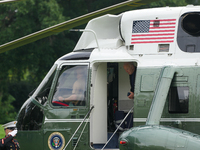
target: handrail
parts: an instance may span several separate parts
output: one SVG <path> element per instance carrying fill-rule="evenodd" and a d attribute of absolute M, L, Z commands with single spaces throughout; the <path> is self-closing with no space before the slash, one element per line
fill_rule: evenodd
<path fill-rule="evenodd" d="M 120 124 L 112 135 L 109 139 L 105 144 L 101 150 L 105 150 L 104 149 L 106 146 L 110 141 L 120 127 L 125 120 L 128 116 L 134 107 L 134 105 L 129 111 Z"/>
<path fill-rule="evenodd" d="M 89 32 L 93 33 L 94 37 L 95 37 L 95 41 L 96 41 L 99 52 L 100 52 L 100 48 L 97 37 L 96 33 L 92 30 L 90 29 L 70 29 L 70 31 L 74 31 L 85 32 Z"/>
<path fill-rule="evenodd" d="M 84 130 L 85 130 L 86 126 L 88 122 L 86 122 L 84 127 L 83 128 L 83 129 L 76 143 L 76 145 L 75 145 L 73 150 L 75 150 L 76 146 L 77 148 L 78 142 L 79 142 Z"/>
<path fill-rule="evenodd" d="M 78 127 L 70 139 L 66 145 L 63 150 L 67 149 L 66 148 L 69 144 L 79 129 L 83 123 L 85 121 L 87 117 L 91 112 L 94 107 L 95 106 L 92 106 L 86 115 L 83 120 Z"/>

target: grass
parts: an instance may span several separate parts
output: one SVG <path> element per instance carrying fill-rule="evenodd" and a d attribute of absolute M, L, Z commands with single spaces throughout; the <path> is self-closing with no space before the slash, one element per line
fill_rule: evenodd
<path fill-rule="evenodd" d="M 4 128 L 3 128 L 1 124 L 0 125 L 0 139 L 4 138 L 5 136 Z"/>

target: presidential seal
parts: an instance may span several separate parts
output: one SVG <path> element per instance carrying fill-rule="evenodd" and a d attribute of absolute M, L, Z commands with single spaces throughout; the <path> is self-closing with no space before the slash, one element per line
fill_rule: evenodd
<path fill-rule="evenodd" d="M 63 149 L 65 145 L 65 141 L 64 137 L 61 133 L 57 132 L 54 132 L 49 136 L 48 141 L 48 145 L 50 149 L 51 150 L 62 150 Z"/>

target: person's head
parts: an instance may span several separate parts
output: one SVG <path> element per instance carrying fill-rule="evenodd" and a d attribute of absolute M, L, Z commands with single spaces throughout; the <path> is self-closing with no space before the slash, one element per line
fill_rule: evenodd
<path fill-rule="evenodd" d="M 124 69 L 129 75 L 133 74 L 134 70 L 135 72 L 135 67 L 133 63 L 129 62 L 125 62 L 123 66 Z"/>
<path fill-rule="evenodd" d="M 11 132 L 16 129 L 16 125 L 17 121 L 14 121 L 7 123 L 1 126 L 5 127 L 4 128 L 5 134 L 7 136 L 9 132 Z"/>
<path fill-rule="evenodd" d="M 4 128 L 5 134 L 7 137 L 8 133 L 12 132 L 15 128 Z"/>
<path fill-rule="evenodd" d="M 83 76 L 84 76 L 85 69 L 84 71 L 85 67 L 79 67 L 76 69 L 76 74 L 78 79 L 79 78 Z"/>

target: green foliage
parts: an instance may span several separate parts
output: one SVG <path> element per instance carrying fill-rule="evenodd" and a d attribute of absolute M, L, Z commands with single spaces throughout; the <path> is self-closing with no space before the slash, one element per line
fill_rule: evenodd
<path fill-rule="evenodd" d="M 156 7 L 163 7 L 168 6 L 172 7 L 179 6 L 185 6 L 190 4 L 195 5 L 199 5 L 200 3 L 200 1 L 198 0 L 160 0 L 156 2 L 152 2 L 152 3 L 145 6 L 142 6 L 146 8 L 151 7 L 151 8 Z"/>
<path fill-rule="evenodd" d="M 0 139 L 4 138 L 5 136 L 4 128 L 3 128 L 1 124 L 0 125 Z"/>
<path fill-rule="evenodd" d="M 177 6 L 184 6 L 188 4 L 184 1 L 186 0 L 177 0 L 179 1 L 175 0 L 160 0 L 160 1 L 152 3 L 152 4 L 149 5 L 152 7 L 159 7 L 172 6 L 170 7 Z"/>
<path fill-rule="evenodd" d="M 0 98 L 0 115 L 1 113 L 0 118 L 0 122 L 1 124 L 4 123 L 8 122 L 13 121 L 13 120 L 16 116 L 15 108 L 11 104 L 15 99 L 10 95 L 1 95 Z"/>
<path fill-rule="evenodd" d="M 200 5 L 200 0 L 186 0 L 187 4 Z"/>
<path fill-rule="evenodd" d="M 11 103 L 11 104 L 15 106 L 15 110 L 18 112 L 25 101 L 27 98 L 28 100 L 28 94 L 26 93 L 30 93 L 35 87 L 30 84 L 30 82 L 26 81 L 20 81 L 18 82 L 13 82 L 9 84 L 9 90 L 8 92 L 14 97 L 15 97 L 16 100 Z M 19 89 L 21 89 L 20 91 L 19 93 Z"/>
<path fill-rule="evenodd" d="M 11 121 L 15 118 L 17 112 L 12 112 L 16 109 L 12 106 L 13 103 L 18 111 L 21 104 L 27 99 L 28 93 L 38 86 L 39 83 L 50 68 L 55 60 L 59 57 L 65 53 L 63 48 L 57 55 L 57 50 L 53 49 L 54 43 L 60 35 L 55 35 L 19 48 L 2 54 L 0 54 L 1 63 L 0 64 L 0 93 L 1 97 L 0 106 L 1 109 L 0 114 L 1 119 L 0 123 Z M 0 38 L 0 43 L 5 43 L 23 36 L 45 28 L 56 24 L 65 21 L 66 17 L 62 15 L 62 9 L 56 0 L 30 0 L 10 4 L 0 5 L 0 27 L 1 31 Z M 13 102 L 14 100 L 10 95 L 11 93 L 15 98 L 17 102 Z M 64 37 L 66 41 L 68 39 Z"/>

